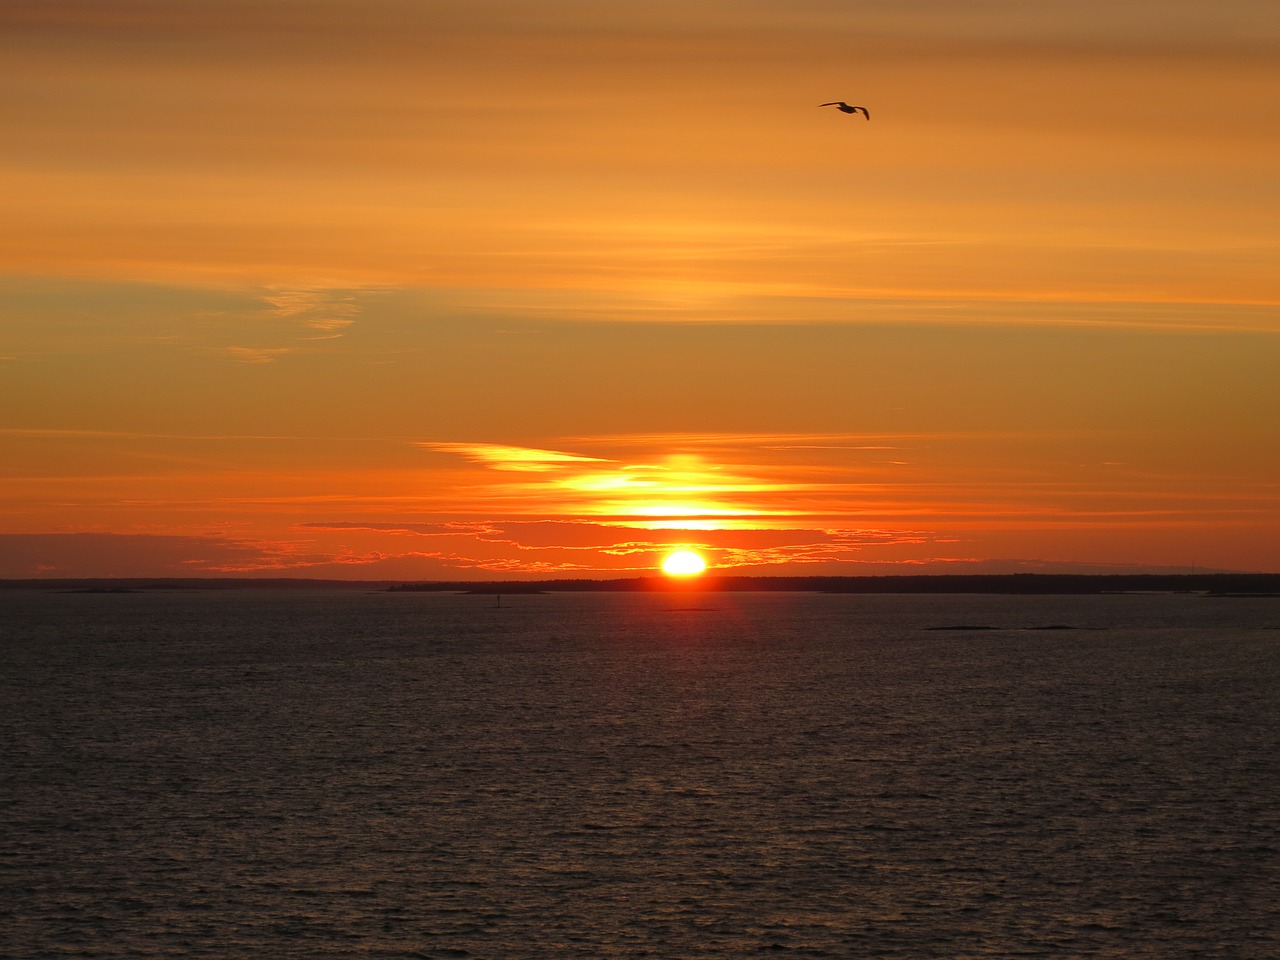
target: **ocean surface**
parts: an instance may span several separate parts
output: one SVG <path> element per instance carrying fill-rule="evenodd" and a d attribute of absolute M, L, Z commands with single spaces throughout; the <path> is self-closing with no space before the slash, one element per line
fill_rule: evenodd
<path fill-rule="evenodd" d="M 1028 597 L 674 593 L 514 596 L 258 591 L 69 594 L 0 592 L 0 954 L 5 957 L 434 958 L 1112 958 L 1270 960 L 1280 956 L 1280 599 L 1143 596 Z"/>

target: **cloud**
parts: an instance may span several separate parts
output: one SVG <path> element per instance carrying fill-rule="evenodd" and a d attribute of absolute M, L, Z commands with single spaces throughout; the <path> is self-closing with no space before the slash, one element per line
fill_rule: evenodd
<path fill-rule="evenodd" d="M 277 347 L 271 348 L 236 346 L 223 347 L 222 352 L 239 362 L 251 364 L 262 364 L 273 363 L 279 358 L 295 351 L 289 347 Z"/>
<path fill-rule="evenodd" d="M 278 343 L 285 341 L 303 342 L 339 339 L 356 323 L 360 315 L 360 306 L 355 293 L 349 290 L 278 288 L 260 296 L 260 300 L 268 306 L 272 323 L 255 323 L 255 333 L 263 338 L 270 337 Z M 294 345 L 258 346 L 231 345 L 218 348 L 218 352 L 239 362 L 250 364 L 268 364 L 308 348 Z M 299 335 L 299 326 L 304 331 Z"/>
<path fill-rule="evenodd" d="M 434 576 L 446 578 L 478 563 L 474 561 L 451 562 L 435 551 L 356 551 L 342 545 L 322 546 L 311 540 L 255 539 L 217 536 L 190 536 L 82 532 L 74 533 L 0 534 L 0 579 L 133 577 L 290 576 L 367 579 Z"/>
<path fill-rule="evenodd" d="M 274 552 L 259 542 L 216 537 L 90 533 L 59 533 L 55 534 L 0 534 L 0 577 L 25 578 L 40 576 L 77 577 L 148 576 L 194 576 L 233 569 L 246 569 L 265 563 Z"/>
<path fill-rule="evenodd" d="M 332 522 L 313 521 L 298 524 L 296 528 L 308 530 L 345 531 L 361 530 L 422 536 L 474 536 L 495 531 L 495 526 L 489 523 L 468 521 L 436 522 L 381 522 L 340 521 Z"/>
<path fill-rule="evenodd" d="M 271 308 L 276 317 L 297 322 L 330 338 L 340 336 L 342 332 L 355 323 L 360 313 L 360 307 L 356 297 L 352 292 L 327 289 L 276 289 L 262 298 Z"/>
<path fill-rule="evenodd" d="M 454 454 L 491 469 L 537 475 L 504 483 L 470 482 L 460 495 L 472 499 L 478 509 L 493 516 L 503 504 L 534 504 L 538 514 L 641 521 L 647 526 L 698 522 L 709 527 L 807 514 L 800 497 L 812 498 L 838 491 L 868 492 L 856 482 L 856 467 L 847 462 L 802 464 L 778 454 L 788 437 L 721 434 L 602 439 L 594 445 L 605 449 L 588 454 L 480 443 L 420 443 L 423 448 Z M 880 457 L 882 443 L 852 445 L 858 455 Z M 828 448 L 848 451 L 851 445 L 836 442 Z"/>
<path fill-rule="evenodd" d="M 494 469 L 518 472 L 551 472 L 572 464 L 610 462 L 600 458 L 564 453 L 559 451 L 484 443 L 442 443 L 424 442 L 417 445 L 427 449 L 456 454 Z"/>

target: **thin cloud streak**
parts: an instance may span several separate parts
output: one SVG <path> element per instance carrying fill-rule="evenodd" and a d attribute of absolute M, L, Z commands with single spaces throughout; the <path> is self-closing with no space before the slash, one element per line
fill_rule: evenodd
<path fill-rule="evenodd" d="M 569 464 L 610 462 L 604 459 L 570 454 L 557 451 L 495 444 L 478 443 L 474 444 L 422 442 L 417 445 L 426 449 L 463 456 L 469 460 L 498 470 L 518 472 L 553 472 Z"/>
<path fill-rule="evenodd" d="M 233 359 L 243 363 L 254 364 L 265 364 L 272 363 L 295 351 L 291 347 L 274 347 L 270 348 L 235 346 L 223 347 L 223 352 Z"/>

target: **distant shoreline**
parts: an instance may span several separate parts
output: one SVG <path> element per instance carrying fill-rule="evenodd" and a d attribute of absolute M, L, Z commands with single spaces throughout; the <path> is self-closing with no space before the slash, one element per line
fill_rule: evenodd
<path fill-rule="evenodd" d="M 689 581 L 657 576 L 604 579 L 556 579 L 529 581 L 372 581 L 284 578 L 54 578 L 0 580 L 0 590 L 25 589 L 73 593 L 131 593 L 172 590 L 210 591 L 238 589 L 281 590 L 322 590 L 400 593 L 439 592 L 483 594 L 541 594 L 557 592 L 800 592 L 859 594 L 947 594 L 1075 595 L 1121 593 L 1188 593 L 1218 596 L 1280 596 L 1280 574 L 1221 573 L 1209 574 L 966 574 L 846 576 L 754 576 L 709 574 Z"/>

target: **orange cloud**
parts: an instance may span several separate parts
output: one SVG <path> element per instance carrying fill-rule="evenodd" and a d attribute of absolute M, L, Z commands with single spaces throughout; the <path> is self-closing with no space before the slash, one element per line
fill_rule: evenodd
<path fill-rule="evenodd" d="M 606 517 L 620 515 L 649 517 L 657 521 L 674 518 L 700 519 L 784 515 L 789 511 L 757 502 L 761 495 L 804 490 L 808 484 L 755 477 L 730 464 L 713 463 L 696 453 L 668 453 L 655 460 L 632 461 L 531 448 L 478 444 L 451 444 L 429 443 L 420 445 L 436 451 L 456 454 L 493 469 L 541 474 L 539 478 L 519 483 L 503 483 L 487 487 L 490 501 L 537 503 L 541 512 L 584 514 Z"/>
<path fill-rule="evenodd" d="M 276 347 L 266 348 L 260 347 L 230 346 L 222 349 L 224 353 L 239 362 L 253 364 L 262 364 L 273 363 L 278 359 L 293 352 L 291 347 Z"/>
<path fill-rule="evenodd" d="M 499 470 L 518 472 L 554 472 L 568 464 L 608 462 L 599 458 L 580 456 L 556 451 L 504 445 L 479 443 L 472 444 L 423 442 L 418 445 L 423 448 L 461 455 L 472 461 Z"/>

